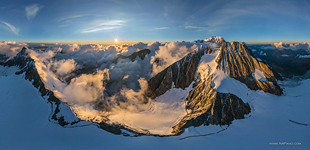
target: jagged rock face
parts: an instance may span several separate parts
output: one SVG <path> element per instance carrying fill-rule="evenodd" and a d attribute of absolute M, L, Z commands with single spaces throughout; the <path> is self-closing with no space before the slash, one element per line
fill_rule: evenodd
<path fill-rule="evenodd" d="M 195 83 L 193 88 L 188 95 L 186 99 L 186 109 L 189 113 L 179 121 L 179 123 L 173 127 L 172 134 L 176 135 L 182 133 L 185 128 L 192 126 L 199 126 L 203 124 L 207 125 L 211 124 L 218 125 L 230 124 L 234 119 L 240 119 L 244 118 L 244 115 L 249 114 L 251 110 L 249 104 L 245 103 L 239 98 L 233 94 L 225 93 L 221 93 L 214 90 L 211 86 L 212 75 L 206 80 L 201 80 L 199 75 L 198 82 Z M 187 56 L 175 63 L 170 66 L 158 74 L 149 81 L 149 88 L 146 95 L 152 98 L 154 98 L 165 93 L 168 90 L 172 88 L 173 82 L 176 88 L 185 88 L 189 86 L 195 79 L 195 74 L 201 58 L 205 54 L 209 54 L 214 52 L 215 50 L 212 51 L 209 47 L 204 48 L 202 47 L 198 52 L 188 54 Z"/>
<path fill-rule="evenodd" d="M 1 54 L 0 54 L 0 64 L 2 64 L 6 62 L 6 61 L 10 58 L 5 55 Z"/>
<path fill-rule="evenodd" d="M 248 103 L 244 103 L 241 99 L 236 96 L 232 94 L 226 93 L 222 93 L 215 91 L 211 86 L 212 75 L 207 80 L 203 80 L 199 79 L 199 82 L 197 82 L 195 87 L 189 94 L 186 100 L 186 108 L 188 113 L 178 124 L 173 127 L 173 134 L 178 134 L 182 133 L 185 128 L 192 126 L 209 125 L 209 124 L 218 125 L 225 125 L 230 124 L 235 119 L 243 119 L 245 114 L 250 114 L 251 109 Z"/>
<path fill-rule="evenodd" d="M 38 88 L 42 96 L 49 95 L 47 94 L 51 93 L 50 91 L 46 89 L 44 84 L 41 80 L 34 65 L 34 60 L 29 57 L 27 52 L 27 48 L 25 47 L 23 47 L 23 48 L 15 57 L 0 65 L 9 66 L 16 66 L 20 68 L 20 70 L 14 74 L 20 75 L 19 74 L 25 73 L 25 76 L 24 76 L 26 80 L 31 81 L 34 86 L 34 87 Z"/>
<path fill-rule="evenodd" d="M 163 94 L 168 90 L 172 88 L 173 84 L 176 88 L 181 88 L 183 89 L 187 87 L 194 81 L 195 75 L 196 70 L 201 58 L 204 54 L 205 51 L 200 51 L 196 53 L 190 53 L 186 56 L 180 60 L 171 65 L 167 68 L 149 80 L 148 85 L 148 90 L 145 95 L 151 98 L 154 98 Z M 208 46 L 207 51 L 207 52 L 211 52 L 212 51 Z"/>
<path fill-rule="evenodd" d="M 184 89 L 192 85 L 193 86 L 186 99 L 186 109 L 188 113 L 174 126 L 172 134 L 175 135 L 182 133 L 186 127 L 214 124 L 215 125 L 224 125 L 229 124 L 235 119 L 242 119 L 245 115 L 250 113 L 251 109 L 249 104 L 243 102 L 240 98 L 233 94 L 219 92 L 213 89 L 212 85 L 213 75 L 208 73 L 207 77 L 200 75 L 197 70 L 203 56 L 207 54 L 213 54 L 216 52 L 217 56 L 215 60 L 217 66 L 212 68 L 212 70 L 223 71 L 230 77 L 238 80 L 245 84 L 251 89 L 256 90 L 261 89 L 267 92 L 280 95 L 282 92 L 276 81 L 273 72 L 264 64 L 258 61 L 247 47 L 239 42 L 227 43 L 224 39 L 214 38 L 209 42 L 221 43 L 221 49 L 212 49 L 208 47 L 200 47 L 200 49 L 187 55 L 164 70 L 149 80 L 148 85 L 148 89 L 144 96 L 151 98 L 155 98 L 163 94 L 172 88 L 180 88 Z M 15 74 L 25 73 L 25 78 L 32 82 L 34 86 L 38 88 L 43 96 L 49 96 L 48 100 L 56 104 L 56 109 L 51 119 L 58 120 L 60 125 L 65 126 L 69 123 L 62 118 L 56 115 L 59 111 L 58 105 L 62 102 L 54 96 L 53 92 L 47 89 L 39 76 L 34 64 L 34 60 L 29 57 L 25 48 L 17 55 L 17 56 L 1 65 L 10 66 L 18 66 L 21 70 Z M 103 121 L 97 124 L 104 129 L 115 134 L 123 134 L 122 129 L 128 130 L 126 126 L 118 125 L 111 125 Z M 142 60 L 150 51 L 145 49 L 128 56 L 119 55 L 116 62 L 120 59 L 129 59 L 134 62 L 139 56 Z M 252 76 L 256 70 L 262 72 L 266 80 L 257 80 Z M 81 70 L 75 71 L 76 75 L 80 72 L 93 72 L 90 70 Z"/>
<path fill-rule="evenodd" d="M 268 67 L 267 65 L 257 60 L 250 49 L 245 45 L 240 42 L 234 42 L 230 43 L 226 42 L 222 44 L 220 50 L 220 54 L 216 61 L 218 64 L 217 68 L 222 70 L 226 73 L 231 77 L 236 79 L 243 83 L 245 83 L 250 89 L 255 90 L 263 90 L 263 91 L 278 95 L 282 95 L 282 90 L 278 85 L 274 74 Z M 263 81 L 257 80 L 252 76 L 255 71 L 257 69 L 265 75 L 267 81 Z"/>
<path fill-rule="evenodd" d="M 217 92 L 212 88 L 211 84 L 213 75 L 211 73 L 207 79 L 202 80 L 200 74 L 198 74 L 198 80 L 193 86 L 193 90 L 190 91 L 186 100 L 186 109 L 188 113 L 181 121 L 174 126 L 172 134 L 179 134 L 183 132 L 185 128 L 192 126 L 209 125 L 209 124 L 220 125 L 228 125 L 235 119 L 242 119 L 245 115 L 250 113 L 251 109 L 248 103 L 244 103 L 240 98 L 233 94 Z M 257 60 L 252 53 L 253 52 L 240 42 L 232 42 L 232 43 L 221 41 L 222 44 L 215 60 L 217 64 L 216 69 L 224 71 L 229 77 L 236 79 L 245 84 L 252 90 L 260 90 L 281 96 L 282 91 L 278 85 L 273 73 L 265 64 Z M 204 48 L 202 47 L 198 53 L 192 53 L 167 68 L 149 80 L 149 89 L 146 95 L 152 98 L 162 95 L 168 90 L 172 88 L 172 84 L 174 84 L 176 88 L 187 88 L 195 79 L 195 74 L 199 65 L 202 55 L 212 53 L 217 50 L 212 51 L 210 48 Z M 263 73 L 267 80 L 258 80 L 252 76 L 256 69 Z M 189 62 L 194 65 L 190 66 L 183 62 Z M 183 80 L 187 79 L 186 82 L 178 82 L 179 80 Z"/>
<path fill-rule="evenodd" d="M 127 59 L 127 58 L 131 60 L 131 61 L 135 61 L 137 57 L 141 58 L 143 61 L 146 55 L 151 53 L 152 52 L 148 49 L 144 49 L 142 50 L 141 50 L 137 52 L 135 52 L 128 56 L 123 56 L 125 55 L 118 54 L 118 57 L 111 62 L 116 63 L 117 63 L 118 59 Z"/>
<path fill-rule="evenodd" d="M 38 89 L 42 96 L 48 96 L 48 102 L 50 102 L 53 108 L 54 107 L 55 107 L 54 111 L 50 113 L 52 114 L 50 119 L 52 119 L 62 126 L 71 125 L 73 125 L 81 121 L 80 119 L 77 121 L 72 122 L 68 122 L 64 120 L 64 116 L 59 115 L 60 109 L 60 104 L 63 102 L 57 98 L 52 91 L 48 90 L 45 86 L 40 77 L 34 64 L 34 60 L 28 55 L 27 49 L 25 46 L 14 58 L 9 60 L 5 62 L 0 62 L 0 65 L 11 67 L 11 66 L 15 66 L 21 69 L 19 71 L 14 74 L 18 75 L 24 73 L 24 78 L 29 81 L 32 82 L 33 86 Z M 120 125 L 112 125 L 102 122 L 98 123 L 99 127 L 105 130 L 114 134 L 122 134 L 126 136 L 128 136 L 128 134 L 121 131 L 121 129 L 128 130 L 130 130 Z"/>

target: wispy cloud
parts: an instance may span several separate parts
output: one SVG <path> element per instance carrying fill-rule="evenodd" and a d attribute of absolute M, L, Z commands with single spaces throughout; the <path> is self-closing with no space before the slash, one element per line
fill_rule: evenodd
<path fill-rule="evenodd" d="M 193 26 L 187 25 L 188 26 L 183 26 L 184 28 L 189 29 L 196 29 L 201 28 L 197 26 Z"/>
<path fill-rule="evenodd" d="M 79 14 L 81 15 L 77 15 L 67 16 L 63 17 L 56 21 L 58 22 L 67 21 L 71 19 L 80 18 L 81 17 L 88 16 L 88 14 Z"/>
<path fill-rule="evenodd" d="M 160 28 L 155 28 L 155 30 L 162 30 L 169 29 L 169 27 L 158 27 Z"/>
<path fill-rule="evenodd" d="M 306 0 L 305 2 L 304 0 L 305 6 L 307 9 L 305 9 L 306 11 L 305 19 L 309 22 L 310 22 L 310 10 L 309 12 L 310 8 L 309 10 L 310 6 L 310 2 L 309 4 Z"/>
<path fill-rule="evenodd" d="M 120 28 L 120 26 L 114 26 L 116 27 L 111 26 L 113 27 L 100 27 L 92 29 L 88 29 L 88 30 L 81 31 L 81 33 L 88 33 L 100 31 L 104 30 L 108 30 Z"/>
<path fill-rule="evenodd" d="M 110 20 L 106 21 L 98 20 L 93 23 L 94 24 L 93 27 L 86 29 L 83 30 L 79 33 L 89 33 L 101 31 L 106 30 L 110 30 L 120 28 L 126 24 L 123 24 L 127 21 L 121 20 Z"/>
<path fill-rule="evenodd" d="M 192 14 L 186 17 L 185 21 L 181 27 L 188 29 L 194 29 L 208 31 L 225 31 L 223 30 L 244 26 L 245 21 L 246 23 L 253 22 L 258 19 L 263 20 L 275 20 L 274 16 L 284 17 L 284 16 L 290 19 L 298 18 L 309 21 L 309 9 L 306 8 L 307 4 L 306 0 L 303 6 L 301 8 L 300 4 L 292 0 L 284 0 L 279 3 L 275 0 L 254 0 L 250 1 L 244 0 L 236 0 L 232 1 L 228 1 L 224 3 L 221 1 L 215 1 L 211 2 L 203 7 L 199 9 Z M 201 19 L 201 16 L 207 16 L 206 19 Z M 261 22 L 267 24 L 270 22 Z M 257 24 L 258 26 L 262 24 Z"/>
<path fill-rule="evenodd" d="M 42 5 L 34 4 L 30 5 L 25 7 L 26 16 L 28 20 L 31 20 L 36 16 L 40 9 L 44 8 L 43 7 Z"/>
<path fill-rule="evenodd" d="M 184 28 L 187 29 L 194 29 L 198 31 L 198 32 L 203 31 L 214 31 L 215 29 L 210 27 L 202 26 L 196 26 L 190 25 L 187 25 L 183 26 L 179 26 Z"/>
<path fill-rule="evenodd" d="M 107 21 L 104 21 L 98 24 L 98 26 L 120 26 L 124 25 L 125 21 L 121 20 L 111 20 Z"/>
<path fill-rule="evenodd" d="M 247 10 L 231 9 L 225 8 L 221 8 L 217 10 L 215 10 L 212 12 L 208 12 L 204 15 L 209 16 L 208 19 L 201 21 L 201 20 L 197 18 L 197 14 L 195 14 L 189 17 L 188 18 L 187 22 L 185 22 L 185 25 L 179 27 L 183 27 L 186 29 L 195 29 L 198 31 L 206 31 L 210 32 L 221 31 L 227 29 L 237 27 L 240 22 L 238 20 L 244 16 L 250 16 L 255 14 L 255 12 L 252 12 Z"/>
<path fill-rule="evenodd" d="M 4 21 L 0 20 L 0 22 L 4 24 L 5 25 L 0 25 L 0 26 L 9 31 L 16 35 L 20 34 L 19 33 L 19 29 L 12 25 Z"/>

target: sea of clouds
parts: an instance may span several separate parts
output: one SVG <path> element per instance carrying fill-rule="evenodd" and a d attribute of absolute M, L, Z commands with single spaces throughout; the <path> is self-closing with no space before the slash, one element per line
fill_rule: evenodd
<path fill-rule="evenodd" d="M 285 49 L 294 50 L 310 50 L 310 43 L 306 42 L 300 43 L 289 43 L 277 42 L 279 43 L 274 43 L 273 46 L 278 49 L 281 50 Z"/>
<path fill-rule="evenodd" d="M 5 55 L 10 58 L 14 57 L 24 46 L 27 46 L 27 44 L 22 42 L 8 41 L 0 41 L 0 54 Z"/>
<path fill-rule="evenodd" d="M 274 43 L 269 46 L 262 46 L 259 48 L 267 50 L 273 49 L 284 50 L 291 50 L 295 51 L 300 50 L 305 50 L 310 52 L 310 43 L 308 42 L 296 43 L 292 43 L 276 42 L 278 43 Z"/>
<path fill-rule="evenodd" d="M 148 80 L 175 62 L 197 49 L 202 45 L 217 49 L 219 45 L 212 43 L 178 42 L 161 42 L 144 43 L 140 42 L 132 45 L 119 45 L 105 46 L 98 44 L 89 44 L 85 45 L 75 44 L 55 44 L 45 49 L 28 49 L 27 53 L 35 62 L 35 66 L 40 76 L 46 87 L 54 93 L 57 98 L 68 104 L 76 115 L 83 120 L 88 120 L 97 122 L 108 121 L 113 118 L 120 124 L 125 124 L 130 127 L 126 122 L 121 122 L 122 118 L 115 119 L 115 116 L 121 117 L 120 112 L 127 114 L 135 114 L 143 112 L 149 115 L 152 111 L 161 110 L 160 107 L 166 108 L 165 99 L 159 102 L 153 101 L 144 96 L 144 92 L 148 89 Z M 10 57 L 14 57 L 24 46 L 27 47 L 27 43 L 9 42 L 2 42 L 0 45 L 0 54 Z M 117 59 L 119 55 L 127 56 L 144 49 L 149 49 L 151 52 L 142 59 L 138 57 L 133 61 L 130 59 Z M 171 108 L 170 112 L 166 112 L 162 115 L 155 116 L 169 119 L 169 114 L 174 114 L 185 115 L 182 113 L 171 113 L 175 110 Z M 172 124 L 182 116 L 170 116 Z M 177 110 L 185 110 L 185 107 L 179 104 Z M 112 121 L 111 123 L 117 123 Z"/>

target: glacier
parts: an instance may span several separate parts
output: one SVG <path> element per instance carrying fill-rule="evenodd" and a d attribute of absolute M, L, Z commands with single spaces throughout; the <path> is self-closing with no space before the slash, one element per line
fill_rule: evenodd
<path fill-rule="evenodd" d="M 165 148 L 171 148 L 186 149 L 194 147 L 200 147 L 204 144 L 213 145 L 209 148 L 226 148 L 237 143 L 251 143 L 255 142 L 255 149 L 267 148 L 271 146 L 276 147 L 273 143 L 303 143 L 295 146 L 302 149 L 306 147 L 310 122 L 304 117 L 310 115 L 308 109 L 310 104 L 307 100 L 309 93 L 306 89 L 310 84 L 310 79 L 301 80 L 289 79 L 277 82 L 283 89 L 283 95 L 278 96 L 258 90 L 250 90 L 247 85 L 227 75 L 225 70 L 218 70 L 216 63 L 219 53 L 221 38 L 216 37 L 213 43 L 208 42 L 210 38 L 201 43 L 193 42 L 181 42 L 161 43 L 155 42 L 150 45 L 139 43 L 135 46 L 130 47 L 130 56 L 127 51 L 116 47 L 103 47 L 99 45 L 55 45 L 44 50 L 27 50 L 27 54 L 34 60 L 34 65 L 45 87 L 63 102 L 50 101 L 48 96 L 44 96 L 39 90 L 32 85 L 32 81 L 25 80 L 25 73 L 16 74 L 21 68 L 0 66 L 0 82 L 4 86 L 0 86 L 1 108 L 1 116 L 4 120 L 0 126 L 2 130 L 0 135 L 7 135 L 0 138 L 0 143 L 4 148 L 21 149 L 19 148 L 35 149 L 42 148 L 46 149 L 55 148 L 63 149 L 68 148 L 64 143 L 72 143 L 69 148 L 87 148 L 87 143 L 92 142 L 99 143 L 92 148 L 104 147 L 117 149 L 124 145 L 114 144 L 119 140 L 124 141 L 130 150 L 136 147 L 130 142 L 145 141 L 137 144 L 143 148 L 154 149 L 161 145 Z M 200 61 L 195 75 L 195 79 L 201 74 L 203 80 L 213 73 L 211 87 L 218 92 L 234 94 L 250 105 L 251 113 L 245 116 L 245 119 L 235 120 L 230 125 L 213 125 L 185 128 L 181 135 L 175 136 L 168 136 L 172 131 L 173 126 L 179 122 L 183 116 L 189 113 L 186 108 L 186 98 L 193 87 L 194 82 L 184 89 L 178 88 L 172 83 L 171 88 L 153 100 L 145 102 L 143 94 L 147 88 L 147 82 L 157 72 L 166 66 L 171 65 L 172 61 L 177 61 L 191 53 L 199 53 L 200 48 L 210 46 L 214 52 L 203 56 Z M 122 125 L 121 131 L 124 136 L 117 136 L 100 129 L 102 120 L 111 125 Z M 267 81 L 265 74 L 257 69 L 250 75 L 257 81 Z M 136 54 L 134 59 L 130 58 L 135 53 L 141 51 L 141 47 L 152 49 L 143 58 Z M 241 144 L 236 147 L 242 149 L 249 149 L 253 144 Z M 158 135 L 167 137 L 149 136 L 139 136 L 139 132 L 146 135 Z M 5 62 L 13 58 L 11 56 L 3 58 Z M 27 141 L 36 142 L 32 145 L 26 145 Z M 57 139 L 56 137 L 67 137 L 66 140 Z M 115 59 L 123 54 L 124 58 Z M 58 121 L 53 119 L 55 114 Z M 237 135 L 239 138 L 230 138 Z M 125 50 L 127 46 L 122 46 Z M 105 99 L 107 103 L 102 103 Z M 56 109 L 60 113 L 55 113 Z"/>
<path fill-rule="evenodd" d="M 39 92 L 30 82 L 23 79 L 23 75 L 7 74 L 7 76 L 1 74 L 0 81 L 4 86 L 0 86 L 0 91 L 1 103 L 0 107 L 2 120 L 0 124 L 0 144 L 2 148 L 7 149 L 96 149 L 100 148 L 111 149 L 121 149 L 125 147 L 128 149 L 186 149 L 199 148 L 207 146 L 211 149 L 225 149 L 233 147 L 239 149 L 307 149 L 310 129 L 308 128 L 310 123 L 308 117 L 310 114 L 309 106 L 310 107 L 308 87 L 310 86 L 310 79 L 299 81 L 297 85 L 291 86 L 290 82 L 296 82 L 298 81 L 288 80 L 281 82 L 281 86 L 285 87 L 283 96 L 277 96 L 259 91 L 251 91 L 251 106 L 255 109 L 246 119 L 236 120 L 229 126 L 204 126 L 187 128 L 183 134 L 179 136 L 164 137 L 148 136 L 130 137 L 115 135 L 107 132 L 98 128 L 96 124 L 90 122 L 86 122 L 81 126 L 69 128 L 60 126 L 56 123 L 50 122 L 48 118 L 52 110 L 51 104 Z M 270 145 L 270 143 L 279 143 L 282 142 L 301 144 L 302 145 L 288 146 Z M 293 122 L 303 123 L 308 125 L 301 125 Z M 8 68 L 1 68 L 1 72 Z"/>

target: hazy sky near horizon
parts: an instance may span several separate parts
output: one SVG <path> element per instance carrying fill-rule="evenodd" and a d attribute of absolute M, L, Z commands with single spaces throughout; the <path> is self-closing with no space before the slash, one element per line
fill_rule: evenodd
<path fill-rule="evenodd" d="M 114 38 L 119 38 L 120 41 L 174 41 L 179 40 L 192 41 L 198 39 L 203 39 L 214 35 L 223 37 L 229 41 L 236 40 L 248 42 L 291 41 L 310 41 L 310 0 L 244 0 L 138 0 L 47 0 L 43 1 L 37 0 L 6 0 L 1 2 L 0 9 L 0 41 L 25 41 L 29 42 L 40 41 L 44 41 L 48 42 L 53 41 L 113 41 Z"/>

